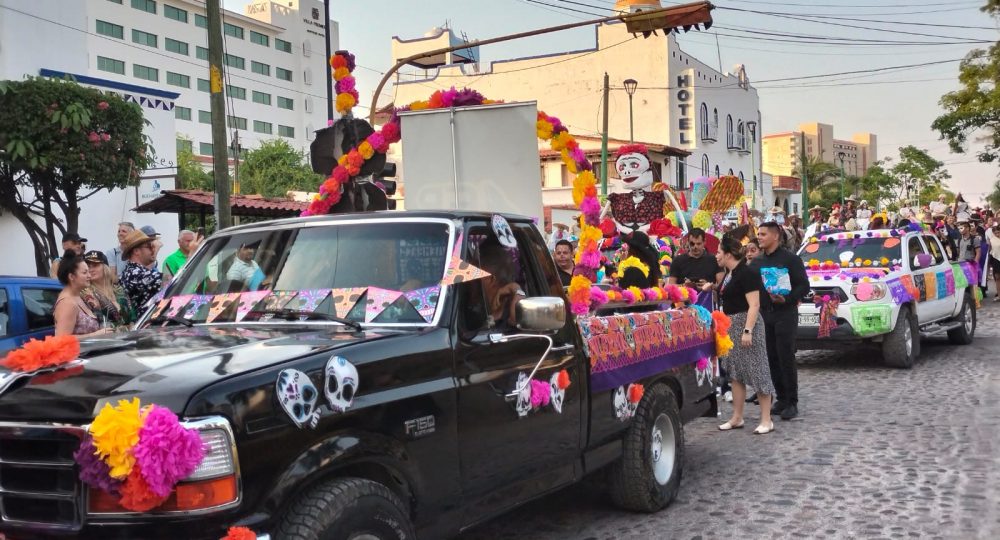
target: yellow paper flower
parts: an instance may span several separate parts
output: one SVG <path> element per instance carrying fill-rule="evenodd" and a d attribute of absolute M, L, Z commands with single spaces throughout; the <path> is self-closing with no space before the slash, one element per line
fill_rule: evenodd
<path fill-rule="evenodd" d="M 143 424 L 145 413 L 140 410 L 140 402 L 137 397 L 130 400 L 119 400 L 117 407 L 107 403 L 94 420 L 89 429 L 97 455 L 105 461 L 110 469 L 110 475 L 115 478 L 122 479 L 126 478 L 132 470 L 136 460 L 132 454 L 132 448 L 139 442 L 139 431 Z"/>
<path fill-rule="evenodd" d="M 335 81 L 339 81 L 344 78 L 351 74 L 350 70 L 346 67 L 341 67 L 334 70 L 333 75 Z"/>
<path fill-rule="evenodd" d="M 643 263 L 635 256 L 631 256 L 620 262 L 618 266 L 617 271 L 619 275 L 624 275 L 625 271 L 630 268 L 637 268 L 644 276 L 649 277 L 649 266 Z"/>
<path fill-rule="evenodd" d="M 886 266 L 888 265 L 890 261 L 889 260 L 887 257 L 882 257 L 880 260 L 881 265 Z"/>
<path fill-rule="evenodd" d="M 872 265 L 872 261 L 869 259 L 865 259 L 863 262 L 864 266 L 870 266 Z"/>
<path fill-rule="evenodd" d="M 636 302 L 643 302 L 645 299 L 644 295 L 642 292 L 642 290 L 635 286 L 631 286 L 626 289 L 634 295 Z"/>
<path fill-rule="evenodd" d="M 429 108 L 429 102 L 425 101 L 417 101 L 410 104 L 410 110 L 425 110 Z"/>
<path fill-rule="evenodd" d="M 363 141 L 358 147 L 358 151 L 362 156 L 365 160 L 371 159 L 374 153 L 374 149 L 368 141 Z"/>
<path fill-rule="evenodd" d="M 699 210 L 694 214 L 692 221 L 692 225 L 703 230 L 709 230 L 713 225 L 711 213 L 703 210 Z"/>
<path fill-rule="evenodd" d="M 716 334 L 716 352 L 717 356 L 721 357 L 726 356 L 730 352 L 734 345 L 732 339 L 726 334 Z"/>
<path fill-rule="evenodd" d="M 553 124 L 545 120 L 538 120 L 536 123 L 536 131 L 539 139 L 546 140 L 550 139 L 553 134 Z"/>
<path fill-rule="evenodd" d="M 345 93 L 337 94 L 336 101 L 336 108 L 339 113 L 344 113 L 350 110 L 356 104 L 356 100 L 353 95 Z"/>

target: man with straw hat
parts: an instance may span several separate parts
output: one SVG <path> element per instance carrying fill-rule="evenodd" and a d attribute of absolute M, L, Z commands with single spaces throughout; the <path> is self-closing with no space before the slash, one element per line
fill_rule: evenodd
<path fill-rule="evenodd" d="M 144 310 L 149 300 L 160 291 L 162 284 L 162 273 L 156 269 L 153 263 L 155 259 L 153 244 L 154 240 L 141 230 L 133 230 L 124 237 L 122 256 L 127 262 L 120 278 L 120 283 L 128 296 L 133 306 L 139 311 Z"/>
<path fill-rule="evenodd" d="M 818 204 L 809 209 L 810 222 L 805 231 L 804 238 L 807 240 L 812 237 L 817 235 L 827 227 L 823 217 L 824 208 Z"/>

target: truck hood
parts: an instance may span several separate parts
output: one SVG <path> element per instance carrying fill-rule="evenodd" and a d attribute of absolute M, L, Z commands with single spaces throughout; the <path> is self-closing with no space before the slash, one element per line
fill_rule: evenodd
<path fill-rule="evenodd" d="M 81 343 L 81 366 L 23 378 L 9 386 L 0 397 L 0 421 L 35 421 L 85 423 L 90 422 L 104 404 L 126 398 L 139 397 L 143 403 L 156 403 L 180 414 L 191 396 L 201 388 L 223 379 L 315 353 L 336 349 L 350 344 L 384 338 L 388 334 L 370 331 L 358 334 L 339 326 L 314 326 L 289 324 L 254 328 L 217 326 L 173 327 L 137 331 L 112 340 L 86 340 Z"/>

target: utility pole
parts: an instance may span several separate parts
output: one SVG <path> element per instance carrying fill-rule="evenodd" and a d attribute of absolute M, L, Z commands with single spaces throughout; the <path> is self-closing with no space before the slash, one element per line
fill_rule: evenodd
<path fill-rule="evenodd" d="M 332 54 L 330 42 L 330 0 L 324 0 L 324 8 L 325 18 L 324 22 L 326 37 L 325 42 L 326 50 L 326 76 L 325 83 L 327 94 L 327 115 L 329 120 L 334 119 L 334 99 L 332 87 L 333 83 L 332 68 L 330 61 Z"/>
<path fill-rule="evenodd" d="M 210 96 L 213 154 L 213 175 L 215 186 L 214 205 L 217 231 L 231 226 L 230 187 L 228 173 L 228 164 L 226 118 L 223 70 L 223 48 L 220 0 L 206 0 L 206 4 L 208 28 Z"/>
<path fill-rule="evenodd" d="M 800 132 L 800 170 L 802 177 L 802 195 L 803 215 L 809 211 L 809 202 L 808 185 L 806 161 L 805 140 L 804 132 Z"/>
<path fill-rule="evenodd" d="M 601 196 L 607 196 L 608 188 L 608 132 L 609 116 L 608 112 L 609 100 L 609 75 L 605 71 L 603 82 L 603 113 L 601 157 Z"/>

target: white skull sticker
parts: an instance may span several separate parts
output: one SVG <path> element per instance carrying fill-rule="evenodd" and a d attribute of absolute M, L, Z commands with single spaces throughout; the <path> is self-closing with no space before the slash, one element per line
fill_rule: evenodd
<path fill-rule="evenodd" d="M 621 421 L 624 421 L 631 417 L 632 412 L 627 399 L 625 387 L 620 385 L 613 393 L 613 405 L 616 417 Z"/>
<path fill-rule="evenodd" d="M 315 428 L 319 419 L 319 412 L 316 406 L 318 398 L 318 392 L 308 376 L 299 370 L 291 369 L 285 369 L 280 372 L 276 381 L 276 395 L 281 406 L 297 426 L 301 428 L 308 424 L 311 428 Z"/>
<path fill-rule="evenodd" d="M 517 398 L 516 405 L 516 409 L 519 417 L 527 416 L 528 413 L 531 409 L 531 386 L 530 381 L 525 373 L 519 373 L 515 388 L 522 388 Z"/>
<path fill-rule="evenodd" d="M 512 231 L 506 219 L 500 215 L 492 215 L 491 226 L 501 245 L 508 248 L 516 248 L 517 244 Z"/>
<path fill-rule="evenodd" d="M 328 360 L 325 370 L 325 381 L 324 392 L 331 411 L 338 413 L 345 412 L 352 404 L 358 388 L 358 373 L 356 367 L 341 356 L 333 356 Z"/>
<path fill-rule="evenodd" d="M 549 382 L 550 386 L 550 402 L 557 413 L 562 413 L 562 408 L 565 396 L 565 389 L 560 388 L 558 380 L 561 372 L 556 372 L 551 377 Z"/>

